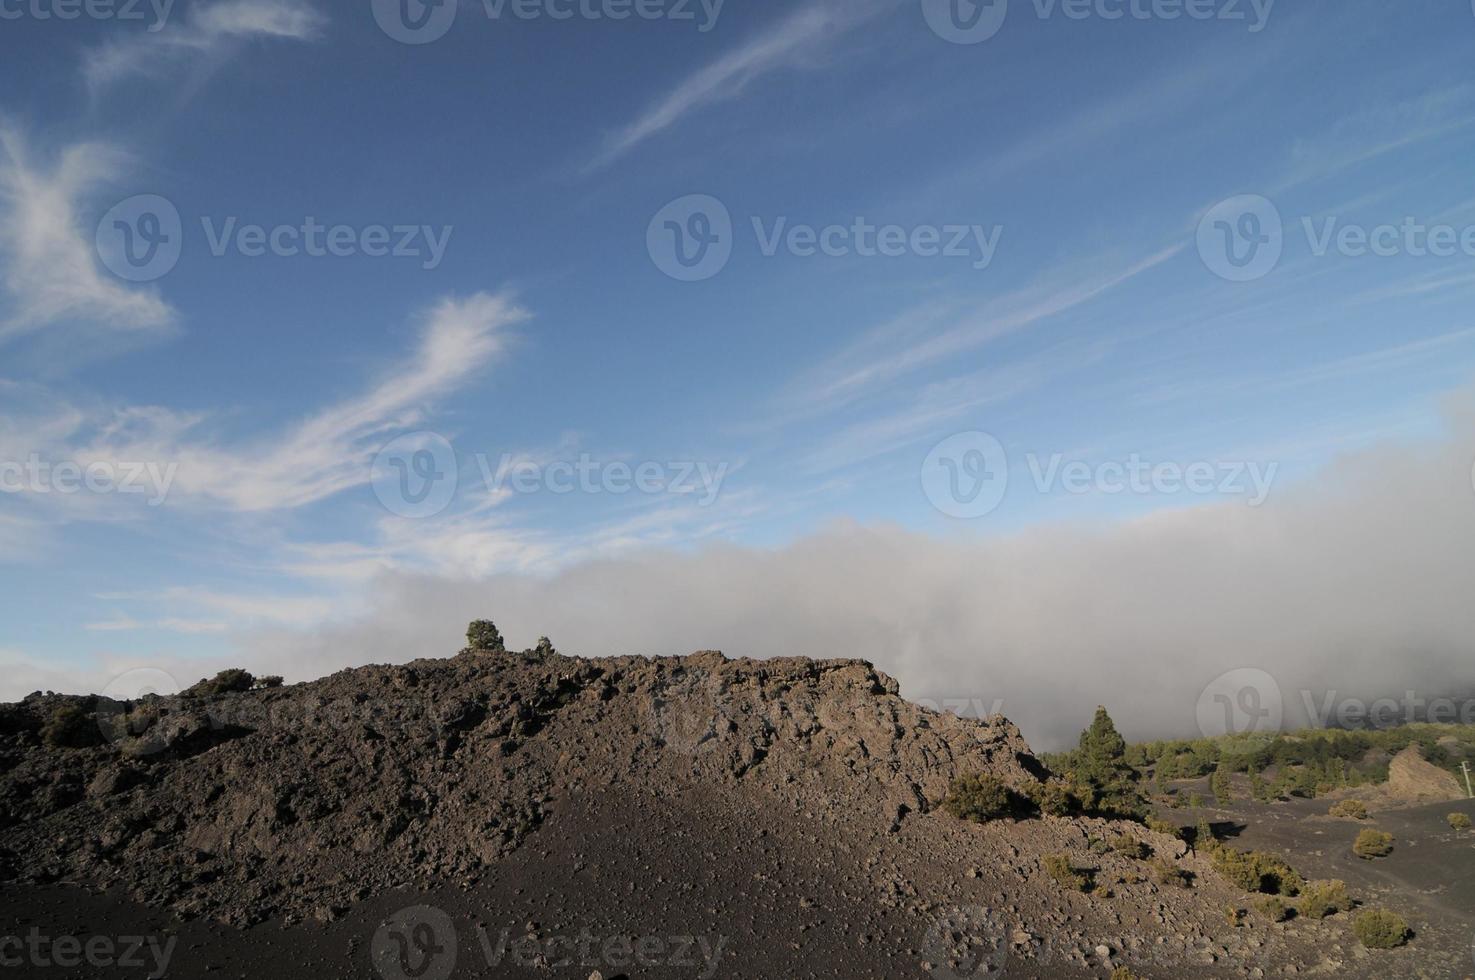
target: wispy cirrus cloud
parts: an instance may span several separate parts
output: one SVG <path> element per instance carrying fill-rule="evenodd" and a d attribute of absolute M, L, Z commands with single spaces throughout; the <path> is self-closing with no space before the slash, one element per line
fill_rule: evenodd
<path fill-rule="evenodd" d="M 941 306 L 917 310 L 890 321 L 792 383 L 783 403 L 790 409 L 836 408 L 918 371 L 1080 307 L 1181 254 L 1188 244 L 1179 242 L 1126 263 L 1108 267 L 1101 260 L 1080 264 L 1061 274 L 1053 274 L 996 299 L 962 308 Z"/>
<path fill-rule="evenodd" d="M 222 0 L 195 8 L 188 22 L 182 25 L 168 25 L 159 31 L 135 35 L 89 50 L 84 57 L 82 71 L 89 88 L 95 93 L 127 76 L 157 74 L 190 59 L 204 59 L 216 56 L 232 44 L 258 39 L 311 40 L 320 34 L 325 19 L 315 10 L 295 0 Z"/>
<path fill-rule="evenodd" d="M 60 321 L 75 320 L 108 330 L 155 331 L 170 325 L 175 311 L 152 289 L 125 285 L 104 272 L 80 216 L 85 197 L 127 163 L 127 155 L 107 144 L 85 143 L 66 148 L 49 161 L 39 163 L 18 130 L 0 127 L 0 255 L 0 274 L 12 304 L 0 323 L 0 340 Z"/>
<path fill-rule="evenodd" d="M 613 133 L 585 171 L 595 171 L 617 160 L 640 144 L 670 128 L 703 107 L 735 98 L 757 79 L 778 70 L 809 67 L 822 46 L 892 6 L 887 0 L 818 0 L 804 6 L 768 30 L 682 79 L 636 118 Z"/>
<path fill-rule="evenodd" d="M 138 408 L 120 411 L 80 456 L 91 459 L 148 459 L 178 466 L 174 493 L 185 500 L 242 512 L 260 512 L 300 507 L 369 482 L 372 461 L 387 436 L 420 422 L 429 403 L 462 385 L 505 349 L 509 328 L 528 316 L 506 296 L 479 293 L 463 299 L 445 299 L 424 314 L 419 346 L 402 369 L 393 372 L 362 395 L 322 409 L 288 431 L 243 446 L 215 444 L 194 435 L 206 419 L 198 415 L 182 415 L 163 408 Z"/>

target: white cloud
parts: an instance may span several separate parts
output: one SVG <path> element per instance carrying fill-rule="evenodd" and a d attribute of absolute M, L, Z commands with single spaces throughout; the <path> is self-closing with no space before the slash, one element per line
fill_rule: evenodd
<path fill-rule="evenodd" d="M 734 98 L 760 77 L 778 70 L 809 67 L 821 46 L 880 12 L 885 6 L 875 0 L 823 0 L 807 4 L 774 27 L 678 82 L 671 91 L 631 122 L 614 133 L 589 167 L 593 171 L 619 158 L 639 144 L 668 129 L 701 108 Z"/>
<path fill-rule="evenodd" d="M 390 433 L 400 432 L 424 419 L 424 406 L 469 381 L 504 349 L 507 329 L 527 316 L 506 297 L 481 293 L 462 299 L 445 299 L 425 315 L 419 347 L 409 362 L 362 395 L 318 412 L 290 430 L 247 446 L 220 446 L 194 436 L 204 419 L 159 408 L 138 408 L 120 411 L 92 445 L 78 454 L 81 459 L 150 460 L 164 466 L 178 465 L 171 497 L 249 513 L 299 507 L 370 482 L 372 460 Z"/>
<path fill-rule="evenodd" d="M 89 51 L 84 59 L 83 74 L 90 88 L 96 91 L 129 75 L 157 73 L 187 58 L 208 58 L 223 49 L 227 44 L 255 39 L 311 40 L 319 34 L 323 21 L 316 11 L 294 0 L 222 0 L 210 4 L 195 6 L 189 23 L 181 25 L 168 24 L 158 31 L 136 34 Z"/>
<path fill-rule="evenodd" d="M 1004 711 L 1043 747 L 1060 746 L 1082 729 L 1096 703 L 1106 703 L 1132 737 L 1194 734 L 1197 697 L 1210 682 L 1235 667 L 1260 667 L 1278 678 L 1292 720 L 1302 720 L 1300 690 L 1370 697 L 1414 689 L 1425 697 L 1470 691 L 1468 640 L 1475 632 L 1475 566 L 1467 557 L 1475 523 L 1471 468 L 1475 448 L 1475 400 L 1467 396 L 1450 411 L 1451 439 L 1438 445 L 1389 444 L 1345 458 L 1301 485 L 1280 490 L 1263 509 L 1216 505 L 1166 512 L 1119 525 L 1042 527 L 1002 538 L 936 537 L 895 528 L 842 525 L 773 550 L 716 545 L 695 553 L 649 552 L 580 564 L 552 576 L 508 574 L 473 580 L 435 575 L 387 574 L 369 591 L 361 620 L 310 631 L 275 630 L 253 637 L 236 657 L 249 667 L 304 678 L 354 664 L 450 655 L 467 620 L 490 615 L 518 647 L 547 632 L 561 650 L 582 655 L 667 654 L 717 647 L 732 655 L 862 656 L 898 677 L 909 697 L 1004 700 Z"/>
<path fill-rule="evenodd" d="M 34 161 L 21 135 L 13 129 L 0 128 L 0 252 L 4 255 L 3 282 L 13 302 L 8 316 L 0 320 L 0 338 L 65 320 L 83 320 L 96 327 L 125 331 L 154 330 L 167 326 L 175 314 L 153 289 L 126 286 L 101 270 L 90 235 L 79 218 L 83 198 L 99 184 L 114 175 L 127 159 L 118 149 L 99 143 L 70 146 L 45 166 Z"/>

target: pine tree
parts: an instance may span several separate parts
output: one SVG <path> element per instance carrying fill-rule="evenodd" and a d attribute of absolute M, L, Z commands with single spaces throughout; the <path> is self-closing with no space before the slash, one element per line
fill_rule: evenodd
<path fill-rule="evenodd" d="M 1137 775 L 1126 761 L 1126 742 L 1117 730 L 1105 707 L 1098 707 L 1091 726 L 1080 736 L 1076 776 L 1079 782 L 1091 791 L 1091 808 L 1103 813 L 1136 816 L 1145 813 L 1145 804 L 1137 785 Z"/>

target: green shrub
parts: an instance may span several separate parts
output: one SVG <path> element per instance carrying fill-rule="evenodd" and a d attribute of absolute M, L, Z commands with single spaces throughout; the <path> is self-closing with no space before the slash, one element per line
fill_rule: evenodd
<path fill-rule="evenodd" d="M 1189 873 L 1161 857 L 1155 857 L 1151 863 L 1154 881 L 1161 886 L 1190 887 L 1191 878 Z"/>
<path fill-rule="evenodd" d="M 1395 913 L 1382 909 L 1369 909 L 1362 912 L 1355 918 L 1353 926 L 1355 935 L 1366 948 L 1384 950 L 1397 948 L 1406 942 L 1409 934 L 1409 929 L 1405 920 Z"/>
<path fill-rule="evenodd" d="M 1145 824 L 1149 830 L 1175 838 L 1181 838 L 1182 830 L 1177 824 L 1163 820 L 1154 815 L 1150 815 L 1145 819 Z"/>
<path fill-rule="evenodd" d="M 1080 811 L 1080 802 L 1065 783 L 1055 780 L 1050 780 L 1031 787 L 1027 794 L 1030 801 L 1045 815 L 1059 817 L 1068 817 Z"/>
<path fill-rule="evenodd" d="M 91 747 L 99 743 L 101 732 L 94 715 L 75 704 L 66 704 L 55 709 L 42 727 L 41 736 L 43 743 L 49 747 L 75 749 Z"/>
<path fill-rule="evenodd" d="M 1197 809 L 1205 806 L 1204 798 L 1200 794 L 1194 793 L 1190 795 L 1187 806 Z"/>
<path fill-rule="evenodd" d="M 1212 826 L 1206 818 L 1200 818 L 1193 832 L 1193 848 L 1211 852 L 1219 846 L 1218 842 L 1213 832 Z"/>
<path fill-rule="evenodd" d="M 1306 886 L 1302 893 L 1298 910 L 1300 915 L 1313 919 L 1321 919 L 1339 912 L 1349 911 L 1354 907 L 1344 882 L 1339 880 L 1313 882 Z"/>
<path fill-rule="evenodd" d="M 987 774 L 961 776 L 952 782 L 949 794 L 942 802 L 943 809 L 951 815 L 959 819 L 982 823 L 1014 815 L 1018 808 L 1018 798 L 1008 785 L 998 778 Z"/>
<path fill-rule="evenodd" d="M 1394 835 L 1368 828 L 1360 832 L 1353 845 L 1353 852 L 1359 857 L 1365 860 L 1372 860 L 1388 856 L 1394 849 Z"/>
<path fill-rule="evenodd" d="M 478 620 L 470 623 L 467 632 L 468 647 L 473 651 L 505 652 L 505 643 L 496 626 L 490 620 Z"/>
<path fill-rule="evenodd" d="M 281 676 L 273 675 L 269 675 L 256 679 L 256 687 L 263 689 L 276 689 L 284 686 L 284 680 Z"/>
<path fill-rule="evenodd" d="M 1210 780 L 1210 791 L 1215 798 L 1216 804 L 1222 807 L 1233 799 L 1232 787 L 1228 771 L 1221 765 L 1216 768 Z"/>
<path fill-rule="evenodd" d="M 1134 973 L 1128 966 L 1118 966 L 1113 970 L 1110 980 L 1145 980 L 1141 976 Z"/>
<path fill-rule="evenodd" d="M 203 679 L 183 692 L 184 696 L 201 698 L 218 696 L 229 693 L 239 693 L 251 690 L 257 681 L 253 675 L 243 669 L 226 669 L 210 679 Z"/>
<path fill-rule="evenodd" d="M 1455 830 L 1467 830 L 1471 828 L 1472 824 L 1472 820 L 1467 814 L 1461 813 L 1450 813 L 1447 818 L 1450 827 Z"/>
<path fill-rule="evenodd" d="M 1304 885 L 1304 879 L 1279 857 L 1260 851 L 1243 852 L 1229 847 L 1218 847 L 1213 851 L 1211 859 L 1215 869 L 1230 882 L 1247 891 L 1273 895 L 1296 896 Z"/>
<path fill-rule="evenodd" d="M 1091 887 L 1091 877 L 1089 872 L 1074 868 L 1068 854 L 1052 854 L 1044 857 L 1043 865 L 1047 873 L 1061 886 L 1074 891 L 1087 892 Z"/>
<path fill-rule="evenodd" d="M 1145 860 L 1153 853 L 1150 846 L 1144 842 L 1125 835 L 1119 835 L 1111 844 L 1111 849 L 1123 856 L 1136 860 Z"/>
<path fill-rule="evenodd" d="M 1253 904 L 1256 910 L 1273 922 L 1285 922 L 1293 915 L 1293 910 L 1280 897 L 1267 895 L 1256 899 Z"/>
<path fill-rule="evenodd" d="M 1342 800 L 1332 805 L 1328 812 L 1331 817 L 1344 818 L 1363 820 L 1368 818 L 1368 812 L 1365 804 L 1356 800 Z"/>

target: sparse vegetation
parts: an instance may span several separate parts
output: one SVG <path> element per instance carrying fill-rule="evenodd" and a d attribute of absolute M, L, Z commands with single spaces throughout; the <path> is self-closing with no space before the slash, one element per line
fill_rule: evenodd
<path fill-rule="evenodd" d="M 1118 966 L 1113 971 L 1111 975 L 1111 980 L 1145 980 L 1141 976 L 1135 973 L 1127 966 Z"/>
<path fill-rule="evenodd" d="M 41 730 L 42 741 L 49 747 L 76 749 L 85 748 L 98 744 L 101 734 L 94 715 L 75 704 L 66 704 L 54 710 Z"/>
<path fill-rule="evenodd" d="M 1475 763 L 1475 726 L 1419 723 L 1377 729 L 1321 728 L 1282 733 L 1245 733 L 1205 739 L 1158 741 L 1128 745 L 1123 756 L 1139 780 L 1152 778 L 1161 795 L 1167 795 L 1171 781 L 1210 777 L 1209 790 L 1221 806 L 1232 798 L 1230 774 L 1243 773 L 1250 778 L 1251 797 L 1263 803 L 1290 796 L 1321 797 L 1340 790 L 1387 782 L 1388 758 L 1415 744 L 1427 761 L 1457 774 L 1461 760 Z M 1061 772 L 1073 767 L 1077 751 L 1044 757 L 1046 764 Z"/>
<path fill-rule="evenodd" d="M 1019 809 L 1019 798 L 1008 785 L 996 777 L 983 774 L 962 776 L 953 781 L 949 794 L 942 802 L 943 809 L 956 818 L 973 822 L 982 823 L 1016 815 Z"/>
<path fill-rule="evenodd" d="M 1372 860 L 1385 857 L 1392 853 L 1394 849 L 1394 838 L 1391 834 L 1373 829 L 1368 827 L 1359 833 L 1353 845 L 1353 852 L 1359 857 L 1365 860 Z"/>
<path fill-rule="evenodd" d="M 1472 820 L 1467 814 L 1461 813 L 1450 813 L 1447 818 L 1448 824 L 1454 830 L 1458 831 L 1471 829 L 1472 824 Z"/>
<path fill-rule="evenodd" d="M 1349 911 L 1355 906 L 1342 880 L 1315 881 L 1303 889 L 1297 913 L 1307 918 L 1321 919 L 1339 912 Z"/>
<path fill-rule="evenodd" d="M 468 648 L 473 651 L 502 653 L 506 651 L 505 643 L 502 636 L 494 623 L 488 620 L 478 620 L 470 623 L 467 632 L 467 638 Z"/>
<path fill-rule="evenodd" d="M 1272 922 L 1285 922 L 1294 914 L 1294 910 L 1280 897 L 1268 895 L 1256 899 L 1253 904 L 1256 910 Z"/>
<path fill-rule="evenodd" d="M 1327 813 L 1332 817 L 1358 820 L 1364 820 L 1368 818 L 1368 810 L 1363 802 L 1355 800 L 1344 800 L 1334 803 Z"/>
<path fill-rule="evenodd" d="M 1144 860 L 1152 855 L 1152 848 L 1144 842 L 1125 835 L 1120 835 L 1112 842 L 1111 847 L 1116 853 L 1134 860 Z"/>
<path fill-rule="evenodd" d="M 1397 914 L 1385 909 L 1368 909 L 1358 914 L 1353 925 L 1355 935 L 1365 948 L 1383 950 L 1394 949 L 1405 944 L 1409 936 L 1409 928 L 1405 920 Z"/>
<path fill-rule="evenodd" d="M 1151 863 L 1153 879 L 1159 886 L 1190 887 L 1191 883 L 1191 877 L 1190 873 L 1161 857 L 1154 857 Z"/>
<path fill-rule="evenodd" d="M 1177 838 L 1182 838 L 1182 828 L 1176 824 L 1150 814 L 1145 820 L 1145 824 L 1150 831 Z"/>
<path fill-rule="evenodd" d="M 1067 854 L 1052 854 L 1044 857 L 1043 867 L 1053 880 L 1062 887 L 1079 892 L 1086 892 L 1091 889 L 1092 881 L 1090 872 L 1075 868 Z"/>
<path fill-rule="evenodd" d="M 203 679 L 183 692 L 184 696 L 198 698 L 214 697 L 230 693 L 239 693 L 250 691 L 256 684 L 256 678 L 246 670 L 234 668 L 221 671 L 211 679 Z"/>

